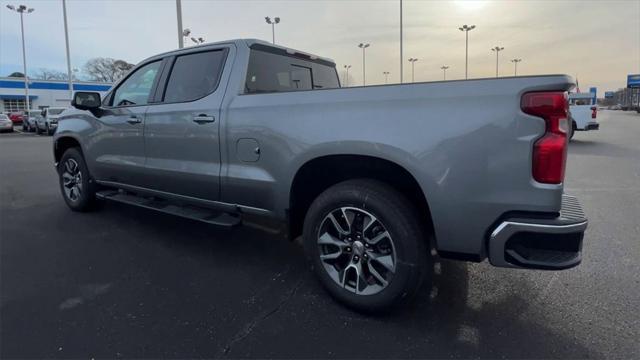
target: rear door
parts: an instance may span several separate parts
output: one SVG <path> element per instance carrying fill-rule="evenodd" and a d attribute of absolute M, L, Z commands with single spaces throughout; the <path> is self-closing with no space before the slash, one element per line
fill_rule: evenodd
<path fill-rule="evenodd" d="M 203 49 L 199 48 L 169 58 L 157 91 L 155 101 L 147 111 L 145 119 L 145 137 L 146 170 L 150 189 L 209 200 L 218 200 L 220 196 L 220 109 L 229 75 L 232 55 L 230 47 L 220 46 Z"/>

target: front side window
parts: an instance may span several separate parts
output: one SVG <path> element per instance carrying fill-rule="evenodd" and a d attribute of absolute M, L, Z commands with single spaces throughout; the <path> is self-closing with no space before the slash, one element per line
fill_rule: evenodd
<path fill-rule="evenodd" d="M 226 57 L 226 50 L 216 50 L 178 56 L 175 61 L 167 85 L 164 98 L 164 102 L 183 102 L 197 100 L 213 92 L 217 87 Z"/>
<path fill-rule="evenodd" d="M 143 66 L 137 70 L 122 83 L 115 91 L 111 105 L 114 106 L 143 105 L 148 103 L 149 96 L 160 67 L 160 60 Z"/>

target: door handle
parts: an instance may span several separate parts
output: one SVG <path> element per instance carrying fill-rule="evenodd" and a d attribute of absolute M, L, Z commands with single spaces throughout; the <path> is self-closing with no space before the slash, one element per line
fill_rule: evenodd
<path fill-rule="evenodd" d="M 126 121 L 130 124 L 137 124 L 142 122 L 142 121 L 139 117 L 135 116 L 132 116 Z"/>
<path fill-rule="evenodd" d="M 198 115 L 193 117 L 193 121 L 199 124 L 211 123 L 215 121 L 215 117 L 213 116 L 209 116 L 205 114 L 200 114 Z"/>

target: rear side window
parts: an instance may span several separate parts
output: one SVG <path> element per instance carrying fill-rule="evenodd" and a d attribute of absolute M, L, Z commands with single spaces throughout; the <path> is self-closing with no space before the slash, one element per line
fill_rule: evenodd
<path fill-rule="evenodd" d="M 245 87 L 245 93 L 260 93 L 281 92 L 305 90 L 329 88 L 338 88 L 339 84 L 336 71 L 334 67 L 283 55 L 275 54 L 269 52 L 252 49 L 251 51 Z"/>
<path fill-rule="evenodd" d="M 197 100 L 213 92 L 217 88 L 226 57 L 226 51 L 222 49 L 220 50 L 210 51 L 178 56 L 175 60 L 167 85 L 164 98 L 164 102 L 183 102 Z"/>

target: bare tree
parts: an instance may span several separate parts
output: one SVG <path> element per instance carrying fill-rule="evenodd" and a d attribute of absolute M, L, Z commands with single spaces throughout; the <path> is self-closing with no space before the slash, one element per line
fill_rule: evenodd
<path fill-rule="evenodd" d="M 37 71 L 33 73 L 31 77 L 35 79 L 48 80 L 67 80 L 68 76 L 64 73 L 56 70 L 42 68 Z"/>
<path fill-rule="evenodd" d="M 118 60 L 111 58 L 92 58 L 84 66 L 84 70 L 91 80 L 112 83 L 123 77 L 135 65 L 122 60 Z"/>

